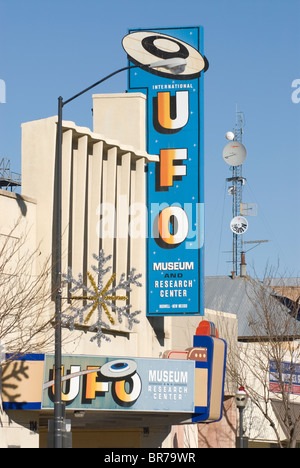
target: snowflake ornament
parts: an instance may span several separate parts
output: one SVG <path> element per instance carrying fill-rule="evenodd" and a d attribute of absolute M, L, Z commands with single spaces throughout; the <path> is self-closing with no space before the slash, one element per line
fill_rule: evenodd
<path fill-rule="evenodd" d="M 120 295 L 119 292 L 124 291 L 128 293 L 132 291 L 131 286 L 141 287 L 143 285 L 137 280 L 143 275 L 135 273 L 134 267 L 126 279 L 124 273 L 121 275 L 118 283 L 116 283 L 116 274 L 112 274 L 104 286 L 104 276 L 112 269 L 104 265 L 111 259 L 111 255 L 105 257 L 103 249 L 98 255 L 93 254 L 93 258 L 97 261 L 97 266 L 92 265 L 91 267 L 96 274 L 97 278 L 96 280 L 91 273 L 87 272 L 87 277 L 90 285 L 85 284 L 82 274 L 78 274 L 78 279 L 74 279 L 71 268 L 69 268 L 67 275 L 62 274 L 62 278 L 71 286 L 70 292 L 71 300 L 83 301 L 83 305 L 78 307 L 73 305 L 70 307 L 71 315 L 66 314 L 62 314 L 62 325 L 73 331 L 76 324 L 82 324 L 86 325 L 90 323 L 89 331 L 96 332 L 90 341 L 96 340 L 99 348 L 102 340 L 111 341 L 102 331 L 103 328 L 108 329 L 117 322 L 122 323 L 124 317 L 127 321 L 129 330 L 131 330 L 134 323 L 139 323 L 136 317 L 141 311 L 130 312 L 131 306 L 128 302 L 128 297 L 126 294 Z M 125 304 L 121 307 L 116 304 L 116 301 L 125 301 Z M 80 290 L 84 293 L 80 295 L 73 294 Z"/>

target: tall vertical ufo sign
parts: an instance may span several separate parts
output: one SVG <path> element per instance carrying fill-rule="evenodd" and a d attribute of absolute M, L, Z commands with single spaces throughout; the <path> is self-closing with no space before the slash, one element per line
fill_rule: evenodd
<path fill-rule="evenodd" d="M 203 264 L 204 234 L 203 113 L 203 73 L 207 68 L 207 62 L 203 54 L 203 29 L 199 27 L 183 28 L 140 30 L 131 30 L 122 42 L 130 63 L 139 67 L 129 69 L 128 92 L 141 92 L 147 95 L 147 153 L 159 155 L 159 163 L 149 163 L 147 170 L 147 213 L 148 219 L 147 254 L 147 315 L 203 315 L 204 307 L 203 303 L 204 295 L 203 287 L 204 279 Z M 171 59 L 179 59 L 185 64 L 174 67 Z"/>

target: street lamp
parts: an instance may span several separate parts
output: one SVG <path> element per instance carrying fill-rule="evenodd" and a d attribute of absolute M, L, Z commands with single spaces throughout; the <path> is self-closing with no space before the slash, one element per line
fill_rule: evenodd
<path fill-rule="evenodd" d="M 61 241 L 62 229 L 61 225 L 62 195 L 62 125 L 63 107 L 88 91 L 117 74 L 123 71 L 133 68 L 141 68 L 145 70 L 157 68 L 165 68 L 175 74 L 178 74 L 183 72 L 187 63 L 185 59 L 178 57 L 164 60 L 160 60 L 154 63 L 145 65 L 132 65 L 121 68 L 103 78 L 65 101 L 61 96 L 58 99 L 57 145 L 56 154 L 56 228 L 55 244 L 56 249 L 55 262 L 56 267 L 55 284 L 56 295 L 55 298 L 55 364 L 54 387 L 54 419 L 53 423 L 54 439 L 54 448 L 63 448 L 63 439 L 65 428 L 65 405 L 61 400 L 62 370 L 62 354 L 61 350 L 62 344 L 61 315 L 62 290 L 61 283 Z"/>
<path fill-rule="evenodd" d="M 239 410 L 239 417 L 240 415 L 239 422 L 239 448 L 244 448 L 243 445 L 243 412 L 246 406 L 248 398 L 248 396 L 244 388 L 244 387 L 241 386 L 236 393 L 235 397 L 235 401 L 237 406 Z"/>

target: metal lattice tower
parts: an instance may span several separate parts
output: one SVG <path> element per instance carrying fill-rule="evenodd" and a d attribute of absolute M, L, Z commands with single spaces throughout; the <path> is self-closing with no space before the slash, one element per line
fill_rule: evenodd
<path fill-rule="evenodd" d="M 5 188 L 7 191 L 9 187 L 11 191 L 15 188 L 21 186 L 21 175 L 17 173 L 11 171 L 11 169 L 10 160 L 6 158 L 2 158 L 0 162 L 0 188 Z"/>
<path fill-rule="evenodd" d="M 236 179 L 235 183 L 236 185 L 236 190 L 233 196 L 233 217 L 241 215 L 240 210 L 242 199 L 242 194 L 243 190 L 244 180 L 242 176 L 242 165 L 233 167 L 233 175 Z M 233 233 L 233 268 L 237 276 L 238 272 L 238 265 L 241 259 L 241 255 L 243 242 L 243 235 L 238 235 Z M 235 140 L 236 140 L 242 143 L 243 129 L 243 112 L 236 112 Z"/>
<path fill-rule="evenodd" d="M 232 183 L 231 193 L 233 197 L 232 208 L 232 217 L 234 218 L 241 215 L 241 207 L 242 201 L 243 187 L 245 183 L 245 179 L 242 174 L 242 164 L 240 165 L 231 167 L 232 173 L 232 177 L 226 179 L 227 181 Z M 241 260 L 243 241 L 243 235 L 239 234 L 233 233 L 233 238 L 232 275 L 238 275 L 238 266 Z M 242 144 L 244 118 L 243 113 L 236 110 L 236 120 L 234 132 L 234 141 L 238 141 Z"/>
<path fill-rule="evenodd" d="M 225 179 L 232 184 L 228 189 L 228 193 L 232 196 L 232 220 L 230 224 L 233 236 L 232 261 L 232 276 L 246 276 L 246 272 L 245 253 L 261 244 L 270 241 L 266 240 L 244 241 L 243 234 L 248 230 L 248 222 L 244 216 L 257 216 L 257 208 L 256 204 L 250 203 L 243 203 L 243 188 L 246 180 L 243 176 L 242 171 L 242 166 L 247 156 L 247 152 L 242 142 L 244 130 L 244 114 L 236 109 L 236 119 L 234 131 L 227 132 L 225 136 L 227 140 L 231 140 L 231 144 L 227 144 L 223 151 L 223 158 L 230 166 L 232 173 L 232 177 Z M 244 251 L 244 244 L 256 244 L 246 251 Z M 240 272 L 237 271 L 240 264 Z"/>

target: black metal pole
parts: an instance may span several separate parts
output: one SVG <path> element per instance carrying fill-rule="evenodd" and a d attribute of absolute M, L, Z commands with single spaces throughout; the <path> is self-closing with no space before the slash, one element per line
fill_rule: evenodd
<path fill-rule="evenodd" d="M 110 78 L 115 75 L 123 71 L 133 68 L 145 68 L 149 67 L 149 65 L 139 66 L 135 65 L 131 65 L 119 69 L 103 78 L 100 80 L 99 80 L 82 91 L 78 93 L 72 97 L 63 102 L 63 105 L 67 104 L 73 100 L 77 98 L 93 88 Z"/>
<path fill-rule="evenodd" d="M 61 374 L 62 368 L 62 359 L 61 312 L 61 297 L 62 293 L 61 284 L 61 218 L 62 196 L 62 115 L 63 101 L 62 97 L 58 97 L 58 102 L 57 142 L 56 161 L 56 184 L 55 188 L 56 192 L 56 254 L 55 258 L 56 266 L 56 278 L 55 317 L 55 377 L 54 414 L 54 448 L 63 448 L 63 428 L 65 411 L 64 410 L 64 404 L 61 398 L 61 392 L 62 378 Z"/>
<path fill-rule="evenodd" d="M 244 448 L 243 445 L 243 415 L 244 407 L 239 407 L 239 426 L 239 448 Z"/>
<path fill-rule="evenodd" d="M 56 165 L 56 183 L 55 187 L 56 193 L 56 254 L 55 258 L 56 266 L 56 282 L 55 286 L 56 290 L 55 303 L 55 357 L 54 396 L 54 448 L 63 448 L 63 434 L 65 430 L 65 405 L 62 401 L 61 395 L 62 385 L 62 328 L 61 323 L 62 313 L 61 308 L 62 302 L 61 267 L 62 263 L 61 256 L 61 250 L 62 218 L 61 214 L 62 208 L 62 116 L 63 106 L 75 99 L 106 80 L 122 71 L 132 68 L 137 68 L 137 66 L 126 66 L 108 75 L 72 97 L 64 102 L 62 97 L 58 97 L 58 111 L 57 134 Z"/>

